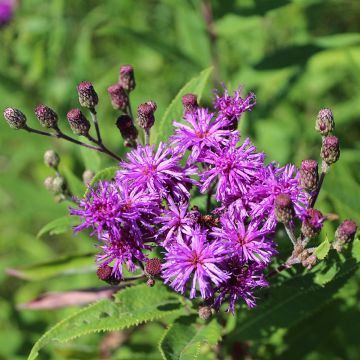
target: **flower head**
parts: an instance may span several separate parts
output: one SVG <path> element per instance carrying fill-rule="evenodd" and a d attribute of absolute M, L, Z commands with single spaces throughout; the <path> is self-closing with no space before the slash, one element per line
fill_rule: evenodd
<path fill-rule="evenodd" d="M 275 203 L 276 197 L 280 194 L 285 194 L 289 195 L 294 207 L 295 215 L 301 219 L 304 217 L 308 200 L 308 195 L 301 187 L 299 173 L 294 165 L 287 165 L 281 168 L 277 168 L 274 163 L 270 163 L 263 171 L 258 174 L 259 178 L 257 182 L 252 188 L 248 195 L 251 209 L 251 216 L 264 222 L 264 227 L 269 230 L 274 230 L 276 226 Z"/>
<path fill-rule="evenodd" d="M 276 254 L 275 243 L 268 237 L 269 232 L 261 228 L 259 221 L 252 221 L 248 224 L 246 224 L 245 219 L 238 214 L 235 210 L 232 214 L 226 213 L 220 218 L 221 227 L 214 227 L 212 231 L 211 235 L 217 239 L 221 239 L 225 245 L 229 254 L 233 256 L 237 256 L 242 262 L 254 262 L 260 264 L 269 264 L 272 256 Z"/>
<path fill-rule="evenodd" d="M 130 229 L 123 229 L 115 234 L 111 232 L 104 233 L 100 239 L 102 243 L 98 246 L 101 251 L 99 255 L 97 255 L 96 260 L 100 267 L 103 267 L 112 264 L 112 275 L 117 279 L 123 279 L 123 264 L 127 264 L 128 269 L 131 273 L 136 270 L 136 261 L 144 261 L 145 257 L 142 251 L 145 247 L 140 246 L 132 237 Z"/>
<path fill-rule="evenodd" d="M 188 245 L 184 242 L 176 242 L 165 255 L 166 262 L 163 266 L 163 277 L 166 283 L 170 283 L 170 286 L 180 293 L 184 294 L 187 282 L 191 282 L 190 298 L 194 298 L 197 292 L 196 287 L 198 285 L 202 298 L 209 298 L 213 293 L 212 283 L 218 285 L 227 279 L 228 275 L 219 268 L 219 264 L 225 257 L 225 250 L 219 241 L 208 242 L 206 233 L 195 232 L 188 240 Z"/>
<path fill-rule="evenodd" d="M 205 150 L 222 145 L 227 144 L 229 135 L 230 136 L 235 134 L 231 131 L 222 129 L 228 125 L 227 121 L 223 119 L 213 119 L 214 115 L 204 108 L 200 108 L 192 112 L 187 112 L 185 115 L 185 124 L 176 122 L 173 123 L 176 128 L 175 133 L 171 138 L 172 144 L 175 144 L 177 149 L 181 152 L 183 152 L 188 149 L 191 149 L 191 153 L 188 160 L 189 163 L 195 162 Z"/>
<path fill-rule="evenodd" d="M 202 171 L 201 178 L 203 181 L 200 191 L 205 192 L 209 188 L 212 182 L 218 179 L 218 183 L 216 193 L 216 199 L 223 202 L 230 197 L 237 197 L 247 193 L 251 184 L 256 180 L 258 171 L 263 167 L 264 153 L 257 153 L 255 147 L 248 138 L 244 142 L 240 147 L 235 146 L 239 138 L 234 136 L 231 140 L 228 145 L 221 149 L 217 149 L 213 151 L 208 151 L 201 160 L 210 165 L 209 170 Z"/>
<path fill-rule="evenodd" d="M 215 299 L 214 304 L 215 309 L 219 309 L 221 304 L 227 299 L 229 303 L 228 310 L 234 314 L 235 310 L 235 305 L 238 300 L 243 299 L 249 308 L 256 306 L 256 300 L 253 294 L 255 288 L 268 286 L 268 284 L 261 272 L 261 269 L 255 264 L 243 264 L 236 256 L 227 260 L 224 264 L 224 269 L 229 271 L 230 275 L 228 279 L 220 285 L 217 289 L 219 292 L 219 296 Z"/>
<path fill-rule="evenodd" d="M 159 194 L 162 199 L 172 195 L 175 199 L 188 198 L 190 195 L 188 188 L 192 186 L 193 181 L 187 175 L 193 171 L 190 169 L 184 169 L 177 165 L 182 155 L 178 154 L 174 154 L 173 150 L 165 143 L 160 143 L 157 150 L 152 146 L 148 145 L 141 147 L 141 146 L 127 154 L 128 162 L 121 162 L 120 166 L 121 170 L 118 171 L 117 178 L 119 182 L 130 181 L 133 185 L 142 189 L 147 189 L 152 193 Z"/>
<path fill-rule="evenodd" d="M 223 95 L 219 95 L 217 92 L 215 93 L 214 106 L 216 110 L 218 110 L 220 118 L 228 120 L 229 126 L 230 129 L 235 130 L 237 127 L 238 122 L 240 117 L 243 112 L 250 111 L 252 110 L 256 103 L 256 98 L 254 93 L 249 93 L 246 98 L 242 98 L 240 94 L 242 89 L 240 88 L 234 92 L 234 96 L 231 96 L 225 86 Z"/>

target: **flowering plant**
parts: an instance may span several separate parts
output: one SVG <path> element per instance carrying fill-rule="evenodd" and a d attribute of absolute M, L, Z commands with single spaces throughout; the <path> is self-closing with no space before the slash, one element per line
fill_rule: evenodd
<path fill-rule="evenodd" d="M 264 288 L 271 287 L 272 278 L 284 270 L 301 272 L 295 265 L 305 268 L 308 274 L 321 273 L 330 253 L 343 253 L 355 237 L 357 226 L 353 220 L 344 220 L 339 226 L 331 243 L 327 240 L 318 245 L 316 241 L 325 221 L 333 221 L 338 216 L 322 213 L 314 207 L 326 175 L 331 167 L 340 158 L 339 141 L 334 134 L 334 117 L 330 109 L 320 109 L 315 127 L 322 137 L 320 178 L 317 160 L 303 160 L 299 169 L 293 164 L 280 165 L 257 148 L 236 129 L 243 114 L 254 109 L 256 102 L 255 93 L 242 97 L 240 87 L 233 95 L 224 87 L 223 92 L 215 92 L 213 108 L 200 106 L 197 94 L 183 90 L 171 106 L 182 106 L 182 114 L 168 121 L 167 128 L 172 130 L 170 137 L 160 139 L 161 128 L 156 126 L 156 102 L 148 101 L 138 106 L 136 117 L 132 112 L 130 94 L 136 88 L 133 66 L 123 65 L 120 69 L 119 81 L 108 88 L 112 106 L 120 112 L 116 124 L 129 151 L 123 159 L 104 144 L 97 115 L 98 96 L 91 82 L 83 81 L 77 88 L 80 105 L 89 111 L 95 130 L 95 136 L 90 134 L 91 123 L 80 109 L 73 109 L 66 114 L 72 133 L 86 138 L 86 143 L 66 134 L 60 128 L 57 113 L 45 105 L 38 105 L 34 113 L 46 132 L 29 127 L 25 116 L 19 109 L 6 108 L 3 115 L 11 127 L 40 135 L 56 137 L 107 155 L 116 160 L 116 166 L 95 174 L 87 170 L 83 177 L 87 188 L 84 197 L 75 197 L 59 167 L 60 158 L 52 149 L 45 154 L 45 163 L 56 172 L 45 180 L 45 185 L 59 201 L 71 200 L 70 216 L 76 220 L 75 233 L 89 231 L 96 244 L 97 277 L 111 285 L 100 293 L 100 297 L 108 298 L 80 311 L 52 329 L 37 342 L 30 356 L 35 358 L 39 349 L 54 339 L 67 340 L 90 332 L 119 329 L 155 319 L 163 319 L 169 327 L 160 346 L 163 357 L 168 359 L 177 346 L 171 341 L 184 333 L 184 326 L 189 328 L 190 338 L 183 350 L 189 358 L 199 351 L 198 346 L 204 343 L 215 346 L 226 332 L 229 313 L 235 315 L 244 306 L 255 308 Z M 286 241 L 292 246 L 287 261 L 281 262 L 281 242 Z M 346 257 L 338 259 L 348 273 Z M 193 316 L 197 311 L 201 320 Z"/>

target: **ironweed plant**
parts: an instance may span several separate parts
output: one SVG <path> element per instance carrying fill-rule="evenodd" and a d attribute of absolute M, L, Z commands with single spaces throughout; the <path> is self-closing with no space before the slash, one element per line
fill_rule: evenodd
<path fill-rule="evenodd" d="M 324 264 L 333 256 L 346 269 L 350 257 L 346 248 L 354 239 L 358 225 L 350 219 L 344 220 L 332 235 L 319 245 L 316 241 L 325 221 L 332 221 L 342 215 L 324 214 L 315 206 L 327 173 L 340 158 L 339 140 L 334 134 L 335 124 L 332 110 L 325 108 L 319 110 L 314 127 L 321 137 L 320 168 L 316 159 L 304 159 L 298 167 L 294 164 L 279 165 L 275 159 L 270 159 L 237 130 L 243 113 L 255 110 L 256 98 L 254 92 L 243 96 L 241 87 L 232 94 L 225 88 L 215 91 L 212 108 L 203 107 L 199 101 L 200 91 L 185 87 L 171 104 L 165 121 L 156 119 L 157 104 L 152 99 L 141 104 L 134 115 L 131 105 L 131 94 L 137 86 L 132 65 L 122 65 L 118 82 L 108 88 L 111 104 L 120 113 L 115 123 L 129 151 L 124 159 L 105 144 L 101 134 L 101 122 L 98 118 L 99 97 L 90 81 L 81 82 L 77 88 L 79 103 L 83 109 L 72 109 L 65 115 L 74 136 L 67 135 L 60 129 L 63 125 L 55 111 L 42 103 L 35 108 L 35 115 L 44 131 L 29 127 L 25 114 L 14 108 L 4 109 L 4 116 L 10 127 L 38 135 L 58 138 L 103 154 L 114 160 L 115 165 L 96 174 L 89 170 L 84 172 L 83 179 L 86 189 L 83 198 L 74 196 L 59 167 L 60 156 L 51 149 L 44 154 L 44 163 L 54 170 L 54 175 L 45 179 L 45 187 L 54 194 L 56 201 L 71 201 L 70 214 L 77 222 L 74 232 L 88 232 L 95 240 L 97 252 L 95 259 L 98 278 L 109 284 L 108 288 L 96 290 L 97 296 L 106 298 L 95 303 L 64 320 L 44 335 L 33 348 L 30 359 L 34 359 L 41 347 L 54 340 L 66 341 L 90 332 L 122 329 L 148 321 L 161 319 L 168 328 L 160 344 L 161 355 L 167 360 L 181 348 L 183 359 L 196 358 L 202 343 L 214 348 L 217 358 L 222 358 L 221 336 L 226 341 L 229 317 L 245 311 L 244 304 L 249 308 L 257 307 L 259 314 L 275 304 L 261 305 L 265 287 L 272 294 L 272 279 L 283 271 L 290 279 L 297 273 L 306 278 L 310 272 L 321 273 Z M 284 262 L 279 248 L 279 234 L 286 233 L 292 249 Z M 204 71 L 197 81 L 203 82 L 209 71 Z"/>

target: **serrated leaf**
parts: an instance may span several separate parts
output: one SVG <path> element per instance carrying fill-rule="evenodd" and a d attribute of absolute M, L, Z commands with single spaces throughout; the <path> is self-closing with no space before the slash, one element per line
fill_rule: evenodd
<path fill-rule="evenodd" d="M 60 322 L 43 335 L 35 344 L 27 360 L 32 360 L 37 358 L 39 350 L 53 341 L 64 342 L 95 332 L 120 330 L 149 321 L 166 317 L 177 313 L 181 316 L 184 312 L 184 308 L 180 301 L 180 297 L 175 294 L 170 292 L 164 285 L 156 284 L 153 288 L 149 288 L 146 284 L 135 285 L 118 292 L 114 297 L 114 301 L 107 300 L 103 300 L 89 306 L 81 310 Z"/>
<path fill-rule="evenodd" d="M 216 319 L 213 319 L 207 324 L 200 326 L 196 324 L 197 316 L 183 316 L 176 320 L 165 333 L 159 345 L 160 350 L 164 360 L 186 360 L 195 359 L 198 357 L 201 345 L 205 344 L 216 345 L 221 338 L 221 328 Z"/>
<path fill-rule="evenodd" d="M 111 166 L 113 167 L 108 167 L 102 170 L 95 174 L 94 178 L 91 181 L 89 185 L 86 190 L 85 195 L 88 193 L 89 189 L 93 188 L 96 184 L 97 183 L 102 180 L 111 180 L 115 177 L 116 173 L 119 169 L 119 167 L 117 166 Z"/>
<path fill-rule="evenodd" d="M 38 281 L 52 278 L 58 276 L 89 272 L 95 270 L 94 259 L 94 253 L 87 253 L 85 254 L 81 254 L 69 256 L 63 256 L 50 261 L 16 269 L 7 269 L 8 274 L 25 280 Z"/>
<path fill-rule="evenodd" d="M 71 216 L 66 216 L 56 219 L 53 220 L 41 228 L 37 235 L 38 239 L 39 238 L 45 234 L 48 233 L 51 235 L 57 235 L 62 234 L 70 230 L 72 226 L 79 224 L 79 220 L 77 217 Z"/>
<path fill-rule="evenodd" d="M 330 243 L 327 237 L 326 238 L 314 251 L 314 253 L 319 260 L 323 260 L 327 255 L 330 249 Z"/>
<path fill-rule="evenodd" d="M 157 144 L 161 141 L 167 141 L 169 137 L 173 131 L 173 126 L 172 124 L 173 120 L 181 121 L 183 110 L 181 99 L 182 96 L 188 93 L 192 93 L 198 95 L 198 101 L 200 101 L 204 89 L 213 69 L 212 67 L 211 67 L 204 70 L 197 76 L 190 80 L 178 93 L 172 101 L 166 110 L 164 114 L 160 120 L 155 122 L 155 124 L 151 131 L 151 143 Z"/>
<path fill-rule="evenodd" d="M 356 271 L 358 264 L 354 259 L 348 259 L 342 265 L 338 273 L 334 276 L 333 280 L 322 286 L 314 284 L 314 273 L 301 274 L 283 282 L 280 286 L 261 291 L 257 294 L 261 300 L 255 309 L 240 318 L 237 327 L 231 335 L 233 339 L 239 338 L 246 339 L 257 339 L 268 335 L 277 328 L 289 328 L 309 316 L 315 311 L 325 304 L 329 300 L 342 288 Z"/>

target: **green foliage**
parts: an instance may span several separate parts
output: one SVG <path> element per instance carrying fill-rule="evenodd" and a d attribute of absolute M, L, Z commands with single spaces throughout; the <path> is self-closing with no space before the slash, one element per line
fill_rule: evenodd
<path fill-rule="evenodd" d="M 316 111 L 325 106 L 333 109 L 342 155 L 326 176 L 317 207 L 325 213 L 337 213 L 340 217 L 339 221 L 325 223 L 317 253 L 325 259 L 304 277 L 295 271 L 271 280 L 275 287 L 259 294 L 259 307 L 254 310 L 240 309 L 235 319 L 225 314 L 229 334 L 242 332 L 240 337 L 226 337 L 221 345 L 225 360 L 233 356 L 233 347 L 243 349 L 242 335 L 252 337 L 248 356 L 257 359 L 359 359 L 358 335 L 360 331 L 359 306 L 359 272 L 354 274 L 349 262 L 343 264 L 328 247 L 333 240 L 336 227 L 345 217 L 360 222 L 359 168 L 360 164 L 360 129 L 358 125 L 360 114 L 360 51 L 358 27 L 360 16 L 359 1 L 319 0 L 212 1 L 221 79 L 232 90 L 243 84 L 257 94 L 257 105 L 251 113 L 244 116 L 240 124 L 242 136 L 251 136 L 258 148 L 280 163 L 292 162 L 297 165 L 305 158 L 319 159 L 321 139 L 313 130 Z M 19 1 L 13 22 L 0 28 L 0 107 L 15 106 L 27 113 L 29 125 L 39 128 L 32 114 L 35 105 L 42 102 L 57 110 L 61 129 L 70 134 L 65 118 L 66 111 L 78 105 L 75 85 L 82 80 L 92 80 L 100 99 L 98 112 L 103 138 L 112 150 L 123 157 L 125 152 L 122 140 L 114 124 L 118 115 L 111 107 L 106 88 L 117 81 L 119 63 L 131 63 L 135 66 L 137 86 L 131 97 L 133 111 L 141 103 L 151 99 L 157 102 L 156 123 L 151 135 L 153 141 L 164 140 L 171 131 L 171 121 L 181 119 L 180 93 L 168 109 L 169 104 L 181 87 L 193 78 L 192 83 L 199 95 L 210 73 L 199 76 L 201 70 L 212 66 L 211 46 L 199 2 L 162 0 L 138 2 L 111 0 L 105 2 L 56 0 L 50 1 Z M 105 167 L 113 168 L 93 181 L 114 177 L 116 165 L 103 155 L 77 149 L 74 145 L 13 131 L 2 122 L 0 134 L 1 151 L 0 162 L 0 251 L 2 255 L 0 270 L 0 286 L 4 291 L 0 300 L 0 320 L 2 327 L 0 358 L 17 360 L 24 359 L 33 343 L 49 325 L 69 315 L 67 311 L 40 312 L 18 311 L 14 305 L 38 296 L 45 291 L 58 291 L 98 285 L 94 276 L 68 276 L 63 278 L 57 275 L 82 272 L 94 266 L 91 253 L 94 249 L 93 242 L 72 235 L 68 230 L 75 219 L 60 221 L 68 212 L 68 203 L 55 204 L 42 185 L 44 178 L 54 174 L 42 164 L 42 153 L 51 147 L 61 155 L 60 169 L 74 194 L 80 196 L 85 192 L 80 176 L 86 168 L 96 172 Z M 125 359 L 161 358 L 156 346 L 163 331 L 162 325 L 155 323 L 140 328 L 114 353 L 114 358 Z M 68 349 L 59 344 L 55 352 L 48 347 L 45 359 L 99 358 L 98 349 L 103 338 L 100 333 L 79 339 Z M 22 278 L 45 280 L 26 282 L 6 275 L 5 268 L 15 269 Z M 354 241 L 351 256 L 359 261 L 359 241 Z M 282 257 L 288 256 L 282 238 L 277 238 Z M 211 102 L 211 92 L 204 91 L 202 104 Z M 205 205 L 199 196 L 193 201 L 204 209 Z M 192 325 L 188 329 L 206 329 L 207 325 Z M 90 254 L 83 257 L 72 254 Z"/>
<path fill-rule="evenodd" d="M 197 76 L 192 79 L 180 90 L 176 96 L 172 101 L 166 110 L 164 114 L 160 120 L 155 122 L 155 124 L 152 130 L 152 143 L 158 144 L 161 141 L 166 141 L 173 132 L 173 126 L 172 124 L 174 120 L 180 121 L 182 117 L 183 113 L 183 108 L 181 100 L 182 96 L 188 93 L 192 93 L 198 95 L 198 102 L 200 102 L 203 92 L 213 69 L 212 67 L 204 70 Z"/>
<path fill-rule="evenodd" d="M 83 254 L 68 256 L 64 256 L 42 263 L 14 269 L 8 269 L 8 273 L 14 276 L 25 280 L 38 281 L 49 279 L 58 276 L 69 275 L 79 273 L 92 272 L 95 270 L 94 259 L 94 253 Z"/>
<path fill-rule="evenodd" d="M 48 233 L 50 235 L 57 235 L 62 234 L 70 230 L 72 226 L 79 224 L 79 219 L 73 216 L 65 216 L 60 218 L 53 220 L 41 228 L 38 233 L 37 236 L 39 238 Z"/>
<path fill-rule="evenodd" d="M 326 238 L 315 250 L 314 253 L 319 260 L 322 260 L 327 256 L 331 246 L 329 241 L 327 237 Z"/>
<path fill-rule="evenodd" d="M 114 296 L 114 301 L 108 300 L 102 300 L 81 310 L 60 322 L 43 335 L 34 346 L 28 358 L 30 360 L 37 358 L 40 349 L 50 343 L 55 341 L 64 342 L 95 332 L 120 330 L 149 321 L 153 321 L 157 319 L 162 319 L 175 314 L 181 315 L 183 312 L 183 306 L 180 301 L 178 296 L 169 292 L 163 285 L 157 285 L 153 289 L 144 284 L 122 289 Z"/>
<path fill-rule="evenodd" d="M 196 324 L 196 315 L 192 316 L 184 316 L 177 319 L 166 331 L 159 345 L 162 356 L 164 360 L 188 360 L 197 359 L 201 350 L 201 346 L 205 344 L 210 345 L 215 345 L 221 340 L 221 328 L 216 319 L 212 319 L 209 323 L 203 324 Z"/>

